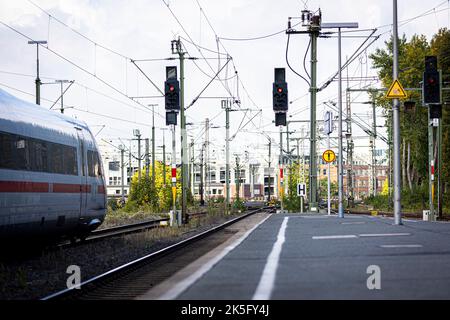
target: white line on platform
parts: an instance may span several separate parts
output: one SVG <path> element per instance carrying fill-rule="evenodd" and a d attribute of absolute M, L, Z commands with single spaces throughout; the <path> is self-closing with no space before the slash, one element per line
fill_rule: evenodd
<path fill-rule="evenodd" d="M 168 291 L 165 294 L 158 298 L 160 300 L 170 300 L 175 299 L 183 292 L 195 282 L 199 279 L 205 274 L 224 257 L 231 251 L 244 241 L 254 230 L 272 216 L 272 213 L 265 218 L 248 231 L 240 238 L 232 244 L 228 246 L 219 254 L 205 264 L 199 269 L 188 277 L 186 278 Z"/>
<path fill-rule="evenodd" d="M 285 217 L 278 232 L 277 239 L 267 259 L 263 272 L 256 290 L 253 296 L 252 300 L 266 300 L 270 299 L 274 284 L 280 256 L 283 244 L 285 241 L 285 234 L 288 221 L 289 217 Z"/>
<path fill-rule="evenodd" d="M 315 240 L 319 240 L 336 239 L 344 239 L 353 238 L 357 238 L 357 236 L 355 235 L 331 235 L 329 236 L 313 236 L 312 239 Z"/>
<path fill-rule="evenodd" d="M 380 237 L 397 236 L 405 236 L 412 235 L 409 233 L 386 233 L 382 234 L 359 234 L 359 237 Z"/>
<path fill-rule="evenodd" d="M 364 224 L 367 222 L 359 221 L 357 222 L 341 222 L 341 224 L 346 225 L 353 225 L 360 224 Z"/>
<path fill-rule="evenodd" d="M 418 244 L 405 244 L 401 245 L 382 245 L 379 247 L 386 248 L 418 248 L 423 247 L 422 245 Z"/>

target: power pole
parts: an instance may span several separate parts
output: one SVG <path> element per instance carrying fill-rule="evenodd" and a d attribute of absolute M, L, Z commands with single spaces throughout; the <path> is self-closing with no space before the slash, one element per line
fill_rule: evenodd
<path fill-rule="evenodd" d="M 249 163 L 249 168 L 250 176 L 249 174 L 250 182 L 250 196 L 253 201 L 254 195 L 254 180 L 255 170 L 256 168 L 254 164 Z"/>
<path fill-rule="evenodd" d="M 64 93 L 63 86 L 64 83 L 68 83 L 71 81 L 67 80 L 55 80 L 55 83 L 59 83 L 60 85 L 61 94 L 60 97 L 61 103 L 60 110 L 61 114 L 64 114 L 64 108 L 63 97 Z"/>
<path fill-rule="evenodd" d="M 210 175 L 209 154 L 209 127 L 210 127 L 208 118 L 206 118 L 205 121 L 205 181 L 206 197 L 209 204 L 211 190 L 210 189 Z"/>
<path fill-rule="evenodd" d="M 173 209 L 173 214 L 177 221 L 177 224 L 180 224 L 180 221 L 178 221 L 178 216 L 176 208 L 176 147 L 175 130 L 176 126 L 172 124 L 172 162 L 171 171 L 172 187 L 172 191 L 173 205 L 172 203 Z"/>
<path fill-rule="evenodd" d="M 154 106 L 156 105 L 152 105 L 152 179 L 151 181 L 152 185 L 152 189 L 155 190 L 155 134 L 154 115 Z"/>
<path fill-rule="evenodd" d="M 401 176 L 400 153 L 400 126 L 399 103 L 399 99 L 393 99 L 393 139 L 394 177 L 394 219 L 396 225 L 402 225 L 401 206 Z M 398 33 L 397 10 L 397 0 L 393 0 L 393 78 L 394 80 L 398 79 Z"/>
<path fill-rule="evenodd" d="M 289 137 L 290 132 L 289 131 L 289 122 L 291 121 L 286 121 L 286 149 L 288 154 L 287 155 L 286 167 L 285 167 L 283 175 L 284 181 L 286 181 L 284 189 L 284 191 L 287 195 L 289 191 L 290 192 L 289 188 L 289 184 L 288 175 L 291 173 L 287 171 L 290 169 L 291 159 L 291 155 L 289 141 L 290 140 Z"/>
<path fill-rule="evenodd" d="M 188 160 L 189 158 L 188 167 L 188 187 L 190 191 L 192 189 L 192 193 L 193 193 L 193 189 L 192 187 L 191 189 L 192 183 L 192 169 L 191 171 L 193 164 L 192 166 L 193 161 L 192 154 L 192 143 L 189 143 L 188 150 Z"/>
<path fill-rule="evenodd" d="M 138 129 L 134 129 L 136 130 L 133 130 L 134 136 L 138 137 L 137 138 L 136 140 L 138 141 L 138 182 L 142 181 L 141 180 L 141 135 L 139 130 Z"/>
<path fill-rule="evenodd" d="M 129 182 L 128 181 L 129 189 L 129 194 L 131 190 L 132 173 L 132 157 L 131 148 L 131 144 L 130 142 L 129 159 L 129 170 L 128 174 Z"/>
<path fill-rule="evenodd" d="M 191 139 L 191 145 L 192 151 L 191 156 L 191 160 L 192 168 L 191 166 L 192 171 L 191 176 L 191 181 L 192 187 L 191 185 L 192 194 L 194 194 L 195 188 L 195 158 L 194 156 L 195 152 L 195 148 L 194 139 Z"/>
<path fill-rule="evenodd" d="M 175 41 L 176 45 L 174 49 L 179 56 L 180 66 L 180 118 L 181 140 L 181 178 L 182 192 L 181 203 L 182 219 L 183 223 L 187 223 L 188 218 L 187 211 L 187 184 L 188 180 L 187 163 L 187 144 L 186 123 L 184 103 L 184 67 L 185 53 L 187 53 L 183 51 L 181 40 L 179 39 Z"/>
<path fill-rule="evenodd" d="M 347 74 L 347 79 L 346 102 L 346 127 L 347 131 L 346 133 L 347 155 L 347 196 L 348 202 L 347 204 L 349 208 L 353 206 L 354 195 L 353 180 L 353 150 L 352 127 L 351 103 L 349 82 L 348 67 L 346 68 Z"/>
<path fill-rule="evenodd" d="M 338 107 L 339 111 L 338 134 L 338 147 L 339 151 L 338 164 L 338 216 L 343 219 L 344 216 L 343 201 L 343 150 L 342 113 L 342 85 L 341 50 L 341 28 L 338 28 Z M 330 169 L 330 165 L 328 165 L 328 197 L 330 197 L 330 175 L 329 171 Z M 328 206 L 328 214 L 331 215 L 330 208 L 330 203 Z"/>
<path fill-rule="evenodd" d="M 311 104 L 310 113 L 310 185 L 309 200 L 310 198 L 310 211 L 318 211 L 317 186 L 317 175 L 316 142 L 317 141 L 316 134 L 316 101 L 317 89 L 316 85 L 317 77 L 317 39 L 319 35 L 320 27 L 320 16 L 318 20 L 319 21 L 311 22 L 309 29 L 309 33 L 311 41 L 311 65 L 310 102 Z"/>
<path fill-rule="evenodd" d="M 203 143 L 201 150 L 200 161 L 200 186 L 199 190 L 200 194 L 200 205 L 203 206 L 204 206 L 204 198 L 203 191 L 204 193 L 203 182 L 203 158 L 205 146 Z"/>
<path fill-rule="evenodd" d="M 149 178 L 149 169 L 150 165 L 149 148 L 149 140 L 147 137 L 145 140 L 145 159 L 146 175 L 145 177 L 146 179 Z"/>
<path fill-rule="evenodd" d="M 284 211 L 283 204 L 283 195 L 284 191 L 283 186 L 283 162 L 284 164 L 283 155 L 283 149 L 282 126 L 280 126 L 280 151 L 279 162 L 279 166 L 280 174 L 279 172 L 280 189 L 279 191 L 280 199 L 281 213 L 285 212 Z"/>
<path fill-rule="evenodd" d="M 165 187 L 166 183 L 166 152 L 165 139 L 163 134 L 163 147 L 162 145 L 163 153 L 163 162 L 162 160 L 163 168 L 163 184 Z"/>
<path fill-rule="evenodd" d="M 442 127 L 443 127 L 442 123 L 442 119 L 443 118 L 439 119 L 438 134 L 437 132 L 438 138 L 438 161 L 437 165 L 438 171 L 437 191 L 438 193 L 437 202 L 438 210 L 437 214 L 439 219 L 442 219 L 443 215 L 443 185 L 441 179 L 442 175 L 441 171 L 442 165 Z"/>
<path fill-rule="evenodd" d="M 124 146 L 122 145 L 120 145 L 121 159 L 121 200 L 123 205 L 125 203 L 124 186 L 125 183 L 124 178 L 124 151 L 125 153 Z"/>
<path fill-rule="evenodd" d="M 47 44 L 47 41 L 28 41 L 28 44 L 36 44 L 37 52 L 37 76 L 35 81 L 36 89 L 36 104 L 40 105 L 40 91 L 41 81 L 39 77 L 39 45 L 42 44 Z"/>
<path fill-rule="evenodd" d="M 235 157 L 236 166 L 235 173 L 236 192 L 236 199 L 239 203 L 240 199 L 240 170 L 239 157 L 237 154 Z"/>
<path fill-rule="evenodd" d="M 311 43 L 311 60 L 310 73 L 311 77 L 310 86 L 310 149 L 309 182 L 310 180 L 309 195 L 310 211 L 317 211 L 318 207 L 317 190 L 317 177 L 316 140 L 316 102 L 317 104 L 316 96 L 318 91 L 317 84 L 317 38 L 319 37 L 321 28 L 321 14 L 320 9 L 318 15 L 314 15 L 311 11 L 306 10 L 302 11 L 302 24 L 307 25 L 308 29 L 307 31 L 299 31 L 293 30 L 289 27 L 286 33 L 289 34 L 309 34 Z"/>
<path fill-rule="evenodd" d="M 269 155 L 268 166 L 269 164 L 268 173 L 268 202 L 270 202 L 271 190 L 271 140 L 269 137 L 269 146 L 268 144 L 269 150 Z"/>
<path fill-rule="evenodd" d="M 229 100 L 222 100 L 222 108 L 225 108 L 226 118 L 226 155 L 225 177 L 226 191 L 226 212 L 229 212 L 230 206 L 230 167 L 229 148 L 229 144 L 230 136 L 229 138 L 230 122 L 229 113 L 231 109 L 231 107 L 229 104 Z"/>
<path fill-rule="evenodd" d="M 374 188 L 373 195 L 376 196 L 377 194 L 377 185 L 376 154 L 376 142 L 377 134 L 376 127 L 377 129 L 376 118 L 376 111 L 375 96 L 373 96 L 372 99 L 372 116 L 373 120 L 372 125 L 373 123 L 372 129 L 373 133 L 372 152 L 372 166 L 373 182 Z"/>

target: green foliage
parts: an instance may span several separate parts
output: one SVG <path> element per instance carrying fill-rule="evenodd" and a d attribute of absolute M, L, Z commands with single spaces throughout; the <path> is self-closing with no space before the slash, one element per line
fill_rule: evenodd
<path fill-rule="evenodd" d="M 424 184 L 424 185 L 418 188 L 414 188 L 413 190 L 405 189 L 402 190 L 401 198 L 402 200 L 402 209 L 406 211 L 420 212 L 428 207 L 428 185 Z M 365 199 L 364 203 L 368 205 L 372 205 L 376 210 L 388 211 L 393 209 L 389 207 L 389 199 L 387 194 L 379 194 L 375 196 L 370 196 Z"/>
<path fill-rule="evenodd" d="M 322 199 L 327 199 L 328 197 L 328 180 L 326 179 L 320 179 L 319 186 L 319 198 Z M 331 182 L 330 189 L 331 198 L 337 197 L 338 195 L 338 184 L 335 182 Z"/>
<path fill-rule="evenodd" d="M 444 83 L 443 87 L 448 87 L 448 83 L 450 82 L 450 31 L 446 28 L 444 28 L 439 30 L 437 34 L 434 35 L 431 41 L 431 52 L 438 57 L 438 66 L 442 71 L 442 82 Z M 442 177 L 444 188 L 448 190 L 450 181 L 450 111 L 447 104 L 447 106 L 443 106 L 443 114 L 442 121 L 444 125 L 443 127 L 442 150 Z M 450 92 L 444 90 L 443 95 L 443 101 L 449 102 L 450 98 Z M 444 204 L 450 204 L 450 201 L 444 201 Z M 447 193 L 447 199 L 449 196 L 447 191 Z"/>
<path fill-rule="evenodd" d="M 283 200 L 283 206 L 285 210 L 296 212 L 300 211 L 301 198 L 297 195 L 297 183 L 299 183 L 301 175 L 301 164 L 294 163 L 287 167 L 287 174 L 288 192 L 284 195 Z M 308 181 L 306 181 L 307 187 L 308 190 Z M 307 172 L 306 175 L 307 177 Z"/>
<path fill-rule="evenodd" d="M 379 194 L 375 196 L 372 196 L 372 195 L 366 198 L 364 202 L 365 204 L 373 206 L 375 210 L 389 211 L 389 202 L 388 195 Z"/>
<path fill-rule="evenodd" d="M 401 160 L 403 189 L 402 198 L 402 204 L 406 207 L 421 208 L 428 198 L 428 183 L 428 143 L 427 126 L 428 122 L 427 109 L 422 106 L 421 92 L 410 91 L 407 98 L 416 102 L 416 109 L 411 111 L 402 110 L 400 117 L 402 150 L 402 156 Z M 450 80 L 450 30 L 443 28 L 428 42 L 424 35 L 415 35 L 408 41 L 404 35 L 399 42 L 399 79 L 404 87 L 421 87 L 421 83 L 424 69 L 424 58 L 428 55 L 436 55 L 438 60 L 438 67 L 442 72 L 442 81 L 445 88 Z M 444 199 L 449 199 L 448 193 L 450 178 L 450 110 L 444 107 L 442 121 L 443 125 L 441 178 L 444 192 Z M 392 40 L 385 42 L 385 49 L 378 49 L 370 56 L 373 66 L 378 70 L 378 74 L 382 81 L 384 87 L 388 87 L 392 82 Z M 378 105 L 384 107 L 389 138 L 392 138 L 392 122 L 391 111 L 392 103 L 381 94 L 376 97 Z M 408 166 L 408 153 L 403 157 L 403 147 L 407 150 L 410 146 L 410 165 Z M 450 92 L 443 91 L 443 101 L 450 101 Z M 444 200 L 444 206 L 449 202 Z"/>
<path fill-rule="evenodd" d="M 225 198 L 223 196 L 219 196 L 214 198 L 214 203 L 223 203 L 225 202 Z"/>
<path fill-rule="evenodd" d="M 402 110 L 400 119 L 402 147 L 409 145 L 411 149 L 409 173 L 414 185 L 417 186 L 428 176 L 427 169 L 427 109 L 421 106 L 421 92 L 411 91 L 408 94 L 408 100 L 412 100 L 416 102 L 416 106 L 415 110 L 407 112 Z M 414 35 L 409 42 L 404 35 L 399 42 L 399 79 L 403 86 L 415 88 L 419 87 L 422 80 L 425 56 L 431 54 L 431 50 L 429 45 L 425 36 L 421 35 Z M 384 87 L 389 87 L 393 80 L 392 77 L 392 37 L 389 41 L 385 42 L 386 49 L 377 49 L 374 54 L 370 55 L 374 67 L 378 70 L 378 74 L 382 81 Z M 378 104 L 384 108 L 386 119 L 385 125 L 388 129 L 388 134 L 392 142 L 392 119 L 390 110 L 392 109 L 392 100 L 384 98 L 384 94 L 375 95 Z M 406 155 L 401 161 L 403 172 L 407 172 Z M 405 174 L 403 178 L 404 187 L 406 187 L 408 180 Z"/>
<path fill-rule="evenodd" d="M 118 205 L 117 199 L 113 198 L 112 198 L 108 200 L 107 205 L 108 210 L 113 211 L 117 210 L 119 207 L 119 203 Z"/>
<path fill-rule="evenodd" d="M 150 168 L 148 177 L 146 174 L 146 168 L 141 170 L 141 179 L 140 179 L 137 171 L 133 176 L 131 182 L 131 188 L 129 198 L 124 208 L 126 210 L 130 212 L 134 211 L 143 206 L 153 212 L 158 212 L 167 211 L 171 209 L 173 201 L 172 197 L 171 174 L 171 169 L 168 165 L 165 168 L 166 183 L 164 186 L 164 180 L 163 176 L 164 170 L 164 165 L 160 162 L 155 162 L 155 188 L 152 187 L 152 170 Z M 179 200 L 181 192 L 180 177 L 180 173 L 178 169 L 177 174 L 177 200 Z M 188 203 L 193 203 L 193 197 L 189 192 L 188 197 Z"/>
<path fill-rule="evenodd" d="M 244 200 L 240 199 L 235 199 L 232 204 L 232 208 L 235 210 L 242 212 L 246 209 Z"/>

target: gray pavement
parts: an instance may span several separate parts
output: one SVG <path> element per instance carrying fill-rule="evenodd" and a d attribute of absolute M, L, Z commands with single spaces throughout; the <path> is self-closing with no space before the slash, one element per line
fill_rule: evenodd
<path fill-rule="evenodd" d="M 435 223 L 420 221 L 404 221 L 404 225 L 400 226 L 393 225 L 393 219 L 365 216 L 348 216 L 342 220 L 334 216 L 327 216 L 291 214 L 274 214 L 250 233 L 246 239 L 226 255 L 199 279 L 178 295 L 177 299 L 252 299 L 257 291 L 268 299 L 450 299 L 450 223 Z M 367 286 L 367 280 L 373 273 L 367 274 L 367 268 L 372 265 L 379 267 L 380 273 L 379 282 L 369 282 L 380 284 L 381 288 L 369 290 Z M 285 232 L 279 232 L 284 219 L 288 217 Z"/>

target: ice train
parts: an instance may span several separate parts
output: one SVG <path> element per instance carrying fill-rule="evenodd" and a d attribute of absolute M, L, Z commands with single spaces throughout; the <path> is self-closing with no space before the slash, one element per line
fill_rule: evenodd
<path fill-rule="evenodd" d="M 0 89 L 0 238 L 11 237 L 52 237 L 65 236 L 73 238 L 85 236 L 100 225 L 104 219 L 106 211 L 106 192 L 101 159 L 94 137 L 85 122 L 83 122 L 19 99 Z"/>

